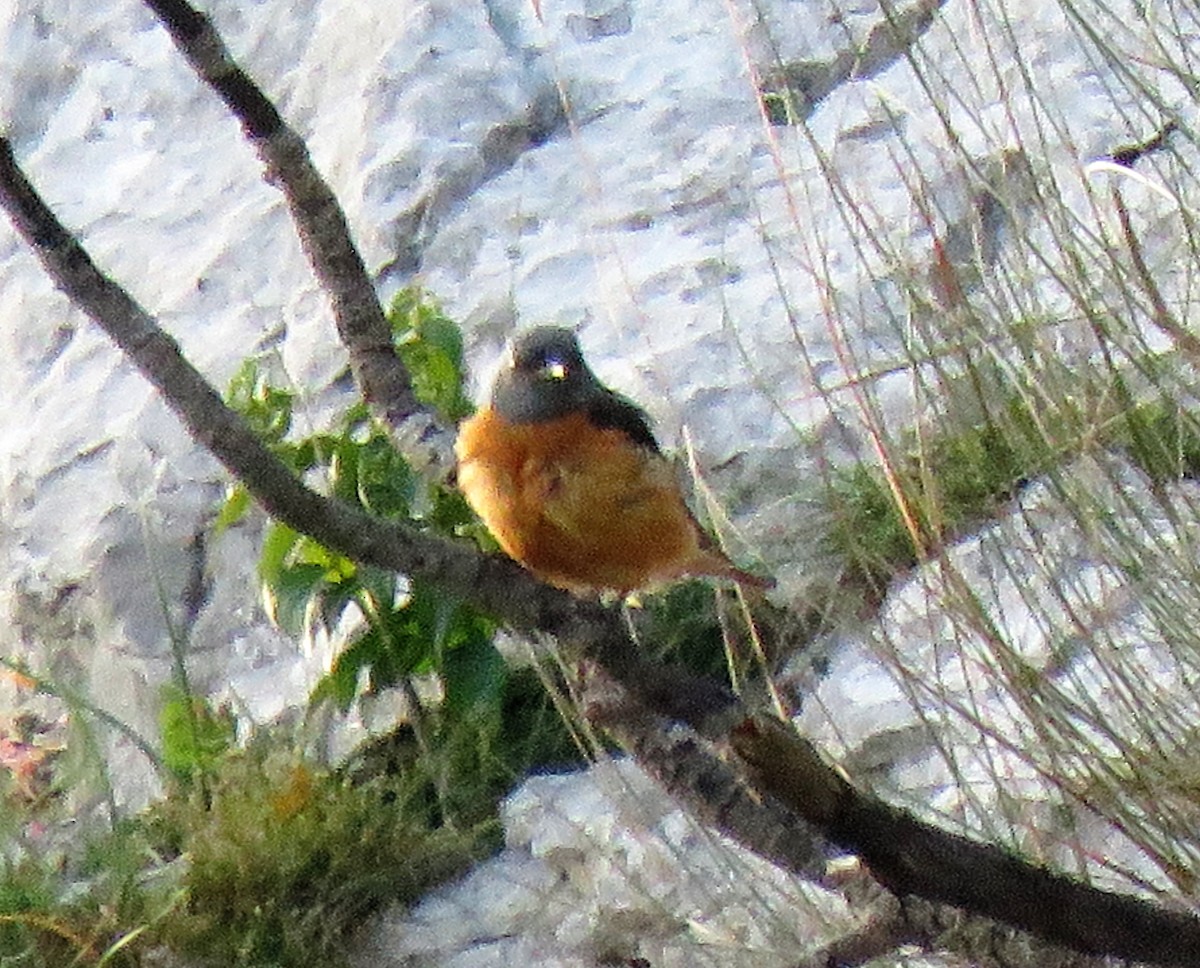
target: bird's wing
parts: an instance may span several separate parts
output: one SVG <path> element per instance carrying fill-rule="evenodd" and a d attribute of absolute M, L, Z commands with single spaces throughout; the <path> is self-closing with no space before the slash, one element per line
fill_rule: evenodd
<path fill-rule="evenodd" d="M 650 428 L 648 415 L 633 402 L 610 390 L 605 390 L 595 395 L 588 405 L 587 412 L 589 418 L 597 427 L 619 430 L 640 446 L 647 448 L 655 453 L 661 453 L 659 446 Z"/>

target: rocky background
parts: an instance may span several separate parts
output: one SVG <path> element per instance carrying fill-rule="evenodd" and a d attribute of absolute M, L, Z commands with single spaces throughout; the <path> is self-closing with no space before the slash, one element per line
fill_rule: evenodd
<path fill-rule="evenodd" d="M 575 0 L 386 3 L 361 0 L 205 3 L 235 57 L 274 97 L 337 192 L 384 297 L 413 282 L 426 286 L 465 327 L 478 390 L 505 339 L 516 327 L 547 322 L 575 326 L 600 377 L 647 405 L 667 446 L 691 439 L 700 468 L 731 515 L 733 548 L 780 576 L 779 604 L 802 604 L 837 578 L 818 541 L 828 523 L 817 510 L 825 467 L 871 456 L 872 428 L 906 426 L 934 410 L 913 350 L 920 327 L 987 289 L 981 278 L 1019 273 L 1021 286 L 989 311 L 1052 325 L 1068 359 L 1089 331 L 1062 273 L 1069 262 L 1059 232 L 1090 240 L 1114 223 L 1106 186 L 1119 177 L 1142 228 L 1146 256 L 1173 304 L 1185 305 L 1189 284 L 1177 218 L 1196 203 L 1193 81 L 1177 71 L 1200 24 L 1175 4 L 874 3 Z M 13 231 L 0 224 L 0 570 L 0 650 L 67 677 L 122 721 L 152 735 L 173 635 L 187 637 L 193 683 L 261 723 L 302 702 L 337 643 L 287 641 L 266 622 L 256 593 L 257 524 L 204 541 L 227 480 L 114 348 L 58 294 Z M 192 360 L 220 387 L 246 356 L 269 350 L 278 373 L 308 396 L 304 420 L 316 428 L 347 394 L 344 357 L 282 204 L 234 122 L 191 74 L 152 17 L 133 0 L 12 0 L 0 14 L 0 121 L 34 183 L 98 261 L 177 337 Z M 872 640 L 936 642 L 942 594 L 926 574 L 896 593 L 875 629 L 825 642 L 836 672 L 802 711 L 809 732 L 846 745 L 911 725 L 915 701 L 882 672 Z M 772 944 L 651 889 L 663 964 L 694 964 L 696 943 L 713 964 L 775 964 Z M 931 803 L 971 824 L 989 808 L 962 791 L 963 775 L 918 758 L 899 788 L 936 791 Z M 1177 121 L 1170 160 L 1147 162 L 1148 185 L 1088 165 Z M 1030 539 L 1026 572 L 1077 576 L 1094 553 L 1068 516 L 1061 546 Z M 604 954 L 593 921 L 547 948 L 460 962 L 564 964 Z M 1027 629 L 1028 661 L 1040 667 L 1057 632 L 1037 621 L 1038 606 L 1016 592 L 985 604 L 990 614 Z M 134 808 L 156 793 L 154 777 L 125 739 L 111 737 L 120 803 Z M 553 867 L 578 849 L 537 853 L 516 817 L 510 830 L 516 855 L 552 859 L 536 876 L 594 898 L 594 880 Z M 1028 514 L 1020 509 L 960 551 L 988 577 Z M 1088 593 L 1096 614 L 1137 626 L 1137 605 L 1100 569 Z M 461 934 L 467 947 L 485 935 L 513 934 L 545 907 L 534 889 L 510 901 L 516 915 Z M 1134 507 L 1147 488 L 1133 469 L 1119 468 L 1120 492 Z M 426 954 L 448 960 L 444 929 L 434 927 Z M 623 895 L 614 903 L 634 933 L 644 927 Z M 1027 495 L 1053 518 L 1054 493 Z M 353 720 L 342 739 L 349 743 L 370 724 Z M 1147 347 L 1170 343 L 1145 325 Z M 633 804 L 649 796 L 635 777 Z"/>

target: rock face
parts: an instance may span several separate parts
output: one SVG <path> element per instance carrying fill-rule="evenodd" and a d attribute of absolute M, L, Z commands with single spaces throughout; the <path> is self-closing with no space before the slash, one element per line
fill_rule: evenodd
<path fill-rule="evenodd" d="M 830 580 L 812 507 L 827 465 L 870 454 L 869 439 L 926 411 L 963 346 L 1009 360 L 1021 355 L 1007 323 L 1025 321 L 1070 362 L 1090 363 L 1090 312 L 1113 314 L 1147 353 L 1171 344 L 1126 297 L 1108 180 L 1121 184 L 1164 298 L 1186 318 L 1188 276 L 1178 211 L 1196 208 L 1195 145 L 1179 135 L 1169 156 L 1138 162 L 1148 185 L 1085 164 L 1152 135 L 1172 118 L 1194 131 L 1196 105 L 1180 78 L 1195 14 L 1154 15 L 1155 4 L 936 4 L 596 0 L 374 3 L 328 0 L 252 4 L 215 0 L 207 5 L 233 54 L 275 98 L 335 188 L 385 295 L 416 280 L 465 323 L 480 384 L 511 329 L 540 322 L 575 326 L 600 377 L 646 404 L 670 446 L 688 437 L 751 550 L 780 576 L 782 597 L 799 598 Z M 256 524 L 203 541 L 226 480 L 130 366 L 52 287 L 13 232 L 0 228 L 4 392 L 0 418 L 0 650 L 56 670 L 136 729 L 153 734 L 158 692 L 171 664 L 170 635 L 187 637 L 194 683 L 231 692 L 259 719 L 303 699 L 332 645 L 301 652 L 266 626 L 255 597 Z M 136 1 L 10 0 L 0 18 L 0 121 L 32 179 L 97 260 L 176 336 L 192 359 L 220 387 L 245 356 L 269 350 L 280 375 L 308 392 L 314 426 L 344 397 L 344 357 L 276 190 L 262 181 L 255 156 L 211 93 L 197 83 L 146 10 Z M 113 739 L 123 802 L 149 797 L 154 783 L 135 752 Z"/>
<path fill-rule="evenodd" d="M 796 963 L 796 950 L 816 945 L 847 911 L 840 898 L 802 883 L 704 827 L 660 796 L 653 783 L 632 761 L 605 761 L 583 775 L 533 777 L 503 805 L 507 849 L 479 867 L 460 883 L 431 894 L 408 914 L 380 919 L 359 937 L 354 965 L 375 968 L 418 964 L 490 966 L 524 965 L 583 966 L 599 964 L 736 965 L 751 968 L 777 968 Z"/>

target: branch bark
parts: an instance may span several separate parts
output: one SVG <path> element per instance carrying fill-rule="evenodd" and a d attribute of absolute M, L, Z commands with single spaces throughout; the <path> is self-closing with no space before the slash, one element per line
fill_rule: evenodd
<path fill-rule="evenodd" d="M 759 716 L 742 721 L 731 733 L 732 745 L 759 785 L 839 845 L 859 856 L 879 882 L 896 894 L 949 904 L 1027 930 L 1049 941 L 1088 955 L 1111 955 L 1161 965 L 1184 966 L 1200 964 L 1200 921 L 1193 915 L 1156 906 L 1138 898 L 1102 891 L 1029 863 L 994 845 L 978 843 L 919 821 L 908 813 L 860 792 L 824 761 L 809 742 L 779 721 Z"/>

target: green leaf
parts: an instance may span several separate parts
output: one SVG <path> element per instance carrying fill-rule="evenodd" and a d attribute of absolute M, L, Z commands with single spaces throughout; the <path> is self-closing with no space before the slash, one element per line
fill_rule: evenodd
<path fill-rule="evenodd" d="M 372 566 L 360 566 L 357 574 L 359 594 L 367 596 L 369 601 L 369 608 L 363 608 L 368 613 L 387 613 L 396 609 L 398 579 L 395 573 L 389 570 Z"/>
<path fill-rule="evenodd" d="M 357 573 L 357 567 L 351 559 L 328 548 L 315 539 L 307 535 L 300 535 L 289 556 L 289 562 L 295 564 L 307 564 L 318 565 L 326 569 L 329 581 L 343 581 L 354 577 Z"/>
<path fill-rule="evenodd" d="M 232 747 L 236 730 L 232 716 L 223 711 L 217 711 L 203 698 L 188 694 L 175 687 L 165 687 L 165 699 L 159 717 L 162 740 L 162 759 L 166 766 L 178 776 L 189 777 L 198 772 L 210 772 L 225 753 Z"/>
<path fill-rule="evenodd" d="M 279 522 L 275 522 L 267 529 L 263 539 L 263 551 L 258 558 L 258 578 L 268 587 L 277 582 L 295 545 L 300 539 L 299 531 Z"/>
<path fill-rule="evenodd" d="M 300 538 L 299 533 L 287 525 L 276 521 L 268 529 L 263 541 L 263 546 L 259 562 L 259 577 L 266 587 L 275 584 L 287 563 L 292 550 Z"/>
<path fill-rule="evenodd" d="M 318 610 L 322 621 L 327 627 L 335 624 L 348 604 L 353 601 L 359 590 L 357 566 L 349 559 L 328 549 L 317 541 L 281 523 L 274 523 L 265 536 L 259 564 L 264 609 L 276 626 L 294 636 L 306 632 L 311 614 Z"/>
<path fill-rule="evenodd" d="M 214 535 L 218 536 L 237 523 L 244 517 L 252 503 L 252 498 L 247 488 L 242 483 L 236 483 L 230 488 L 227 496 L 220 508 L 213 526 Z"/>
<path fill-rule="evenodd" d="M 357 500 L 364 509 L 383 517 L 408 517 L 418 481 L 407 460 L 391 444 L 382 433 L 377 433 L 363 446 L 359 455 Z"/>
<path fill-rule="evenodd" d="M 253 357 L 245 360 L 231 379 L 226 392 L 226 400 L 232 408 L 242 415 L 256 435 L 266 443 L 273 445 L 280 443 L 290 430 L 295 392 L 276 387 L 268 383 L 260 368 L 259 361 Z"/>
<path fill-rule="evenodd" d="M 445 686 L 445 699 L 447 710 L 453 714 L 462 714 L 480 705 L 493 705 L 498 703 L 503 692 L 507 670 L 504 660 L 492 643 L 491 638 L 471 638 L 446 654 L 443 661 L 443 674 Z"/>
<path fill-rule="evenodd" d="M 328 570 L 319 565 L 298 565 L 282 570 L 277 580 L 268 586 L 264 586 L 264 606 L 270 618 L 280 629 L 293 636 L 300 636 L 307 630 L 310 607 L 315 607 L 319 596 L 326 586 Z"/>
<path fill-rule="evenodd" d="M 332 701 L 341 713 L 348 711 L 357 695 L 361 674 L 370 668 L 379 651 L 377 630 L 369 630 L 344 649 L 335 659 L 330 671 L 318 681 L 310 696 L 310 705 L 316 705 L 327 700 Z"/>
<path fill-rule="evenodd" d="M 328 480 L 333 496 L 348 503 L 357 503 L 359 487 L 359 461 L 361 445 L 345 436 L 337 438 L 330 455 Z"/>
<path fill-rule="evenodd" d="M 257 358 L 250 357 L 244 360 L 231 378 L 227 386 L 225 396 L 226 402 L 234 409 L 243 414 L 248 410 L 251 404 L 259 378 L 259 367 Z"/>
<path fill-rule="evenodd" d="M 407 288 L 396 295 L 389 310 L 388 317 L 393 329 L 397 350 L 412 377 L 414 392 L 422 402 L 434 408 L 447 421 L 453 423 L 470 414 L 472 408 L 463 391 L 464 379 L 462 338 L 458 327 L 424 291 L 417 288 Z"/>

